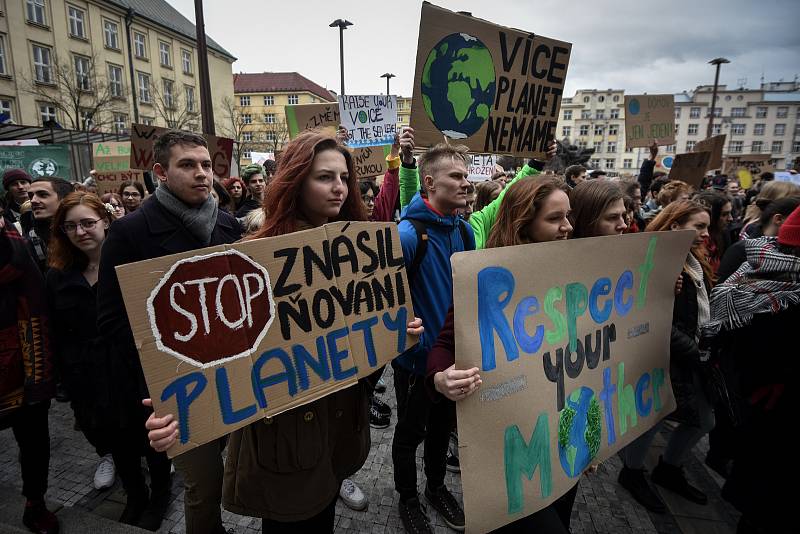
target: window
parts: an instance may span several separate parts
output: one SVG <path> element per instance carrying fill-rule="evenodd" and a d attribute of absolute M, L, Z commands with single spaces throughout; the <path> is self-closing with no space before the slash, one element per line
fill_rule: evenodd
<path fill-rule="evenodd" d="M 587 147 L 587 143 L 584 141 L 578 141 L 576 144 L 576 146 L 580 149 L 586 149 Z"/>
<path fill-rule="evenodd" d="M 771 152 L 774 153 L 779 153 L 783 151 L 783 141 L 773 141 L 771 147 Z"/>
<path fill-rule="evenodd" d="M 589 110 L 582 110 L 581 113 L 581 119 L 590 119 L 591 117 L 591 111 Z"/>
<path fill-rule="evenodd" d="M 679 124 L 676 123 L 674 126 L 674 134 L 677 135 L 678 135 L 679 131 Z"/>
<path fill-rule="evenodd" d="M 134 49 L 134 53 L 137 58 L 143 59 L 147 59 L 146 38 L 144 34 L 137 32 L 133 32 Z"/>
<path fill-rule="evenodd" d="M 164 79 L 162 80 L 163 96 L 163 102 L 166 108 L 172 109 L 175 107 L 174 94 L 174 83 L 172 80 Z"/>
<path fill-rule="evenodd" d="M 792 152 L 795 153 L 800 153 L 800 141 L 794 141 L 792 145 Z"/>
<path fill-rule="evenodd" d="M 252 116 L 249 114 L 243 114 L 242 116 L 242 120 L 244 124 L 251 124 L 252 122 Z"/>
<path fill-rule="evenodd" d="M 30 22 L 42 25 L 46 25 L 45 8 L 45 0 L 26 0 L 26 7 L 27 21 Z"/>
<path fill-rule="evenodd" d="M 171 58 L 171 46 L 167 43 L 163 42 L 159 42 L 159 54 L 160 62 L 161 66 L 168 67 L 172 67 Z"/>
<path fill-rule="evenodd" d="M 109 64 L 108 66 L 109 90 L 112 97 L 123 97 L 123 78 L 122 67 Z"/>
<path fill-rule="evenodd" d="M 594 130 L 594 135 L 600 135 L 602 136 L 604 132 L 604 126 L 602 125 L 595 125 Z"/>
<path fill-rule="evenodd" d="M 288 104 L 291 105 L 295 105 L 299 104 L 299 98 L 297 94 L 292 94 L 288 95 Z"/>
<path fill-rule="evenodd" d="M 276 138 L 275 133 L 276 132 L 270 131 L 269 131 L 265 133 L 265 140 L 268 142 L 274 142 Z"/>
<path fill-rule="evenodd" d="M 190 86 L 185 86 L 185 92 L 186 108 L 188 112 L 195 112 L 195 96 L 194 87 Z"/>
<path fill-rule="evenodd" d="M 619 134 L 619 125 L 613 124 L 609 126 L 609 130 L 608 133 L 609 135 L 613 135 L 615 136 Z"/>
<path fill-rule="evenodd" d="M 104 35 L 104 43 L 106 47 L 118 50 L 120 49 L 119 44 L 119 38 L 118 25 L 111 21 L 105 20 L 103 21 Z"/>
<path fill-rule="evenodd" d="M 150 77 L 147 73 L 137 72 L 138 84 L 139 101 L 143 103 L 151 103 L 150 82 Z"/>
<path fill-rule="evenodd" d="M 240 106 L 250 106 L 250 96 L 240 96 Z"/>
<path fill-rule="evenodd" d="M 597 110 L 596 113 L 596 119 L 601 120 L 605 118 L 604 115 L 604 110 Z"/>
<path fill-rule="evenodd" d="M 598 142 L 594 144 L 595 151 L 596 153 L 600 153 L 603 152 L 603 144 L 602 142 Z"/>
<path fill-rule="evenodd" d="M 564 110 L 563 113 L 563 119 L 566 120 L 571 120 L 572 118 L 572 110 Z"/>
<path fill-rule="evenodd" d="M 586 96 L 583 98 L 583 102 L 585 103 L 588 103 L 590 99 L 588 96 Z"/>
<path fill-rule="evenodd" d="M 605 150 L 609 153 L 616 153 L 616 142 L 611 142 L 611 141 L 607 143 L 607 150 Z"/>
<path fill-rule="evenodd" d="M 246 142 L 251 142 L 252 140 L 252 133 L 250 132 L 245 132 L 241 135 L 243 136 L 243 141 Z"/>
<path fill-rule="evenodd" d="M 56 121 L 56 108 L 53 104 L 49 103 L 40 103 L 39 108 L 41 121 L 43 126 L 49 121 Z"/>
<path fill-rule="evenodd" d="M 735 107 L 731 109 L 731 116 L 739 118 L 740 117 L 745 117 L 746 115 L 746 108 L 742 107 Z"/>
<path fill-rule="evenodd" d="M 75 56 L 74 60 L 76 80 L 76 84 L 77 88 L 83 91 L 91 91 L 91 67 L 89 58 L 81 56 Z"/>
<path fill-rule="evenodd" d="M 8 68 L 6 62 L 5 41 L 5 37 L 2 35 L 0 35 L 0 75 L 8 75 Z"/>
<path fill-rule="evenodd" d="M 631 169 L 632 167 L 632 159 L 624 159 L 623 162 L 623 168 L 626 169 Z"/>
<path fill-rule="evenodd" d="M 150 126 L 154 125 L 154 118 L 150 117 L 140 117 L 140 120 L 141 124 L 145 125 Z"/>
<path fill-rule="evenodd" d="M 571 127 L 569 126 L 565 126 L 563 127 L 562 128 L 562 137 L 569 137 L 571 134 Z"/>
<path fill-rule="evenodd" d="M 781 106 L 777 108 L 777 115 L 776 113 L 777 118 L 787 118 L 788 114 L 788 107 L 786 106 Z"/>
<path fill-rule="evenodd" d="M 264 96 L 264 105 L 266 106 L 270 106 L 274 105 L 274 96 L 272 95 L 268 95 Z"/>
<path fill-rule="evenodd" d="M 590 167 L 594 168 L 598 168 L 600 165 L 600 159 L 592 158 L 590 161 Z"/>
<path fill-rule="evenodd" d="M 712 135 L 720 135 L 721 131 L 721 124 L 714 124 L 712 130 Z"/>
<path fill-rule="evenodd" d="M 722 116 L 722 108 L 718 108 L 717 107 L 713 108 L 713 116 L 716 118 L 718 118 Z"/>
<path fill-rule="evenodd" d="M 700 108 L 698 107 L 691 107 L 690 110 L 690 118 L 700 118 Z"/>
<path fill-rule="evenodd" d="M 53 83 L 51 56 L 51 52 L 50 48 L 34 44 L 32 45 L 34 66 L 34 76 L 36 81 L 42 83 Z"/>
<path fill-rule="evenodd" d="M 601 96 L 598 97 L 598 102 L 604 102 L 605 98 L 605 97 L 601 95 Z"/>
<path fill-rule="evenodd" d="M 775 124 L 774 128 L 774 132 L 773 135 L 777 136 L 781 136 L 785 135 L 786 125 L 782 123 L 780 124 Z"/>
<path fill-rule="evenodd" d="M 85 28 L 85 13 L 84 11 L 72 6 L 68 6 L 68 13 L 69 31 L 71 36 L 86 39 Z"/>
<path fill-rule="evenodd" d="M 268 113 L 264 115 L 264 122 L 270 124 L 271 124 L 275 123 L 275 114 L 271 113 Z"/>
<path fill-rule="evenodd" d="M 665 152 L 668 153 L 674 153 L 675 151 L 675 145 L 668 145 L 667 147 L 666 145 Z"/>
<path fill-rule="evenodd" d="M 756 118 L 766 118 L 767 116 L 768 108 L 765 106 L 758 106 L 756 112 Z"/>
<path fill-rule="evenodd" d="M 5 120 L 13 120 L 12 106 L 12 102 L 10 99 L 2 98 L 0 101 L 0 115 L 7 116 Z"/>
<path fill-rule="evenodd" d="M 613 159 L 606 159 L 605 162 L 605 168 L 608 169 L 614 169 L 615 167 L 615 160 Z"/>
<path fill-rule="evenodd" d="M 620 111 L 619 109 L 611 109 L 610 112 L 610 119 L 619 119 Z"/>
<path fill-rule="evenodd" d="M 579 130 L 579 135 L 584 136 L 588 135 L 589 131 L 589 125 L 580 125 Z"/>
<path fill-rule="evenodd" d="M 731 135 L 745 135 L 745 124 L 735 123 L 731 125 Z"/>
<path fill-rule="evenodd" d="M 754 153 L 761 153 L 763 149 L 763 142 L 761 141 L 753 141 L 752 143 L 751 152 Z"/>
<path fill-rule="evenodd" d="M 242 153 L 242 158 L 245 159 L 251 159 L 251 151 L 249 150 L 243 150 Z"/>
<path fill-rule="evenodd" d="M 759 123 L 754 125 L 754 128 L 753 135 L 760 136 L 764 135 L 765 131 L 765 124 L 761 123 Z"/>
<path fill-rule="evenodd" d="M 127 128 L 128 118 L 126 114 L 120 113 L 113 113 L 113 124 L 114 132 L 118 134 L 123 134 L 127 133 Z"/>
<path fill-rule="evenodd" d="M 191 52 L 185 49 L 181 49 L 181 54 L 182 70 L 184 74 L 192 74 L 192 59 Z"/>
<path fill-rule="evenodd" d="M 681 109 L 682 108 L 677 107 L 675 107 L 674 110 L 674 118 L 678 119 L 679 117 L 680 119 Z"/>
<path fill-rule="evenodd" d="M 696 143 L 696 141 L 687 141 L 686 144 L 686 152 L 690 152 L 693 150 Z"/>
<path fill-rule="evenodd" d="M 698 124 L 694 123 L 690 123 L 692 124 L 688 124 L 688 128 L 687 133 L 689 135 L 696 135 L 698 132 Z"/>
<path fill-rule="evenodd" d="M 743 141 L 731 141 L 729 145 L 729 152 L 732 153 L 741 153 L 743 149 Z"/>
<path fill-rule="evenodd" d="M 615 102 L 618 102 L 620 98 L 619 95 L 614 95 L 612 99 L 614 103 Z"/>

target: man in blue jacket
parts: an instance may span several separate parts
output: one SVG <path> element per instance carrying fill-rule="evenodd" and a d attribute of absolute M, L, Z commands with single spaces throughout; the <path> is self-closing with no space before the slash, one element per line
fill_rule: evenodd
<path fill-rule="evenodd" d="M 428 352 L 435 342 L 452 301 L 452 279 L 450 257 L 453 253 L 476 248 L 472 228 L 455 213 L 466 206 L 468 190 L 466 148 L 442 144 L 436 146 L 419 158 L 421 188 L 402 213 L 399 230 L 416 316 L 422 318 L 425 330 L 419 344 L 393 362 L 398 418 L 392 449 L 396 490 L 400 493 L 399 513 L 407 532 L 432 532 L 417 492 L 416 449 L 421 442 L 425 442 L 424 465 L 427 481 L 425 498 L 452 529 L 464 531 L 464 511 L 444 484 L 449 436 L 455 422 L 455 411 L 452 403 L 434 403 L 427 394 L 424 384 Z M 413 142 L 402 144 L 402 164 L 408 168 L 414 166 Z"/>

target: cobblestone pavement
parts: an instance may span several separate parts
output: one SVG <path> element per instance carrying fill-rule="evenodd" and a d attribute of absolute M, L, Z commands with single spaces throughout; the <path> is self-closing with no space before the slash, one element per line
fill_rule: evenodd
<path fill-rule="evenodd" d="M 571 529 L 573 534 L 590 533 L 734 533 L 739 514 L 719 496 L 721 480 L 709 471 L 702 462 L 708 442 L 704 439 L 694 450 L 687 467 L 690 479 L 708 494 L 710 502 L 707 506 L 696 506 L 665 490 L 660 491 L 670 511 L 662 515 L 650 514 L 640 506 L 615 481 L 622 463 L 616 457 L 607 460 L 595 474 L 582 477 L 572 515 Z M 98 491 L 92 487 L 92 478 L 98 457 L 81 433 L 74 430 L 72 414 L 68 404 L 54 403 L 50 410 L 51 456 L 48 501 L 66 508 L 73 507 L 116 520 L 121 513 L 125 498 L 119 480 L 110 490 Z M 351 511 L 341 501 L 337 504 L 336 533 L 362 532 L 387 533 L 403 532 L 397 512 L 398 495 L 394 492 L 391 456 L 391 444 L 396 416 L 392 413 L 392 426 L 383 430 L 372 429 L 372 448 L 364 466 L 353 478 L 369 498 L 369 508 L 362 512 Z M 10 430 L 0 431 L 0 487 L 21 490 L 21 484 L 16 443 Z M 184 534 L 182 480 L 176 473 L 173 483 L 173 500 L 159 533 Z M 260 532 L 260 520 L 236 515 L 226 511 L 222 516 L 229 532 L 239 534 Z M 654 467 L 670 429 L 666 429 L 656 440 L 646 465 Z M 448 473 L 446 483 L 456 497 L 461 500 L 460 476 Z M 380 398 L 396 408 L 390 369 L 386 373 L 388 389 Z M 452 532 L 434 511 L 428 510 L 437 533 Z M 418 455 L 418 470 L 421 490 L 423 486 L 422 459 Z M 0 533 L 5 531 L 0 523 Z"/>

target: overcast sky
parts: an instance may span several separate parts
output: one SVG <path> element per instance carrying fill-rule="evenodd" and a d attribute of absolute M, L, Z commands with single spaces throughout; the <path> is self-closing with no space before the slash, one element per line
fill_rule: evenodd
<path fill-rule="evenodd" d="M 793 80 L 800 72 L 800 0 L 674 0 L 670 2 L 631 0 L 491 0 L 438 0 L 432 3 L 453 10 L 469 11 L 477 17 L 574 44 L 564 94 L 571 97 L 577 88 L 622 89 L 630 93 L 678 92 L 713 83 L 714 71 L 708 60 L 724 56 L 732 62 L 722 67 L 720 83 L 733 88 L 746 78 L 746 87 L 757 89 L 762 73 L 766 81 Z M 391 82 L 391 93 L 411 97 L 422 0 L 386 2 L 363 0 L 205 0 L 206 33 L 239 59 L 233 66 L 233 72 L 296 71 L 329 89 L 339 90 L 339 29 L 327 27 L 334 19 L 345 18 L 355 24 L 344 32 L 346 93 L 354 94 L 385 93 L 385 80 L 379 76 L 387 71 L 396 75 Z M 194 0 L 167 0 L 194 22 Z"/>

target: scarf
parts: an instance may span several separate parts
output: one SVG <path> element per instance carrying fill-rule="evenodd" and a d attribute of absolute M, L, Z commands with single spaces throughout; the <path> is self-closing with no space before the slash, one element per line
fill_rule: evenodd
<path fill-rule="evenodd" d="M 800 257 L 780 252 L 776 237 L 762 237 L 746 241 L 745 247 L 747 260 L 722 284 L 715 287 L 711 296 L 711 321 L 704 330 L 704 336 L 713 336 L 723 329 L 731 330 L 745 326 L 750 323 L 755 314 L 766 313 L 776 313 L 791 306 L 800 305 Z"/>
<path fill-rule="evenodd" d="M 210 194 L 204 203 L 197 207 L 190 207 L 172 193 L 167 187 L 162 184 L 155 191 L 156 200 L 169 212 L 180 219 L 186 229 L 206 246 L 210 244 L 212 232 L 216 224 L 218 212 L 218 205 Z"/>
<path fill-rule="evenodd" d="M 710 311 L 708 291 L 704 282 L 704 275 L 702 267 L 694 255 L 690 253 L 687 258 L 685 269 L 689 276 L 695 284 L 697 292 L 697 303 L 698 309 L 697 320 L 697 324 L 701 327 L 710 321 Z M 696 341 L 699 340 L 700 328 L 697 328 Z"/>

